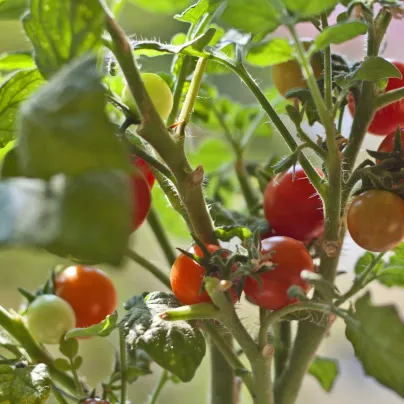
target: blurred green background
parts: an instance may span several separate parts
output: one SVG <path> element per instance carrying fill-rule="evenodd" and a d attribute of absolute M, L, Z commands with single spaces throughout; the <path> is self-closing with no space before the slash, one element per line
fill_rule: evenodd
<path fill-rule="evenodd" d="M 340 359 L 342 375 L 338 379 L 331 395 L 326 395 L 312 378 L 307 376 L 298 404 L 340 403 L 351 404 L 356 403 L 379 404 L 385 401 L 390 404 L 397 404 L 402 401 L 394 394 L 378 385 L 372 380 L 364 376 L 361 366 L 354 358 L 352 349 L 343 338 L 343 325 L 340 321 L 333 329 L 332 336 L 326 339 L 321 348 L 321 354 Z M 30 290 L 37 288 L 47 276 L 52 266 L 63 261 L 45 252 L 13 250 L 0 253 L 0 304 L 6 307 L 18 308 L 22 301 L 16 287 L 23 287 Z M 177 32 L 186 30 L 186 26 L 166 15 L 152 14 L 129 4 L 122 13 L 121 22 L 127 32 L 142 38 L 156 38 L 167 42 Z M 131 263 L 127 262 L 123 268 L 117 269 L 103 267 L 113 278 L 119 292 L 121 311 L 123 302 L 134 295 L 146 291 L 158 290 L 162 287 L 143 269 Z M 168 385 L 161 396 L 159 403 L 167 403 L 202 404 L 207 402 L 208 392 L 209 360 L 208 355 L 193 381 L 183 385 Z M 106 369 L 102 362 L 102 351 L 111 350 L 111 345 L 99 345 L 100 341 L 90 340 L 81 343 L 81 349 L 85 359 L 83 373 L 90 383 L 94 383 Z M 168 272 L 168 268 L 160 252 L 157 244 L 146 223 L 134 236 L 133 247 Z M 11 50 L 24 50 L 29 49 L 19 22 L 0 22 L 0 52 Z M 246 103 L 253 101 L 251 95 L 238 79 L 231 75 L 215 77 L 212 82 L 220 87 L 221 91 L 233 98 Z M 148 394 L 152 391 L 156 379 L 161 371 L 154 366 L 154 374 L 141 379 L 131 387 L 130 399 L 133 403 L 146 404 Z M 259 147 L 253 151 L 254 157 L 263 156 L 268 159 L 274 152 L 281 154 L 285 152 L 284 144 L 278 136 L 264 137 L 265 147 Z M 361 251 L 348 239 L 345 246 L 340 268 L 351 272 L 354 261 Z M 373 287 L 374 295 L 378 301 L 398 301 L 403 308 L 403 294 L 399 291 Z M 163 56 L 149 60 L 145 58 L 140 59 L 143 70 L 168 70 L 171 58 Z M 242 319 L 250 330 L 254 330 L 257 310 L 243 301 L 238 308 Z M 260 83 L 267 85 L 270 81 L 270 70 L 254 71 Z M 339 286 L 344 289 L 351 280 L 350 276 L 341 277 Z M 175 246 L 185 247 L 190 240 L 172 240 Z M 249 404 L 250 400 L 247 393 L 243 391 L 242 404 Z M 115 337 L 110 337 L 111 344 L 116 344 Z M 360 54 L 360 47 L 353 54 Z"/>

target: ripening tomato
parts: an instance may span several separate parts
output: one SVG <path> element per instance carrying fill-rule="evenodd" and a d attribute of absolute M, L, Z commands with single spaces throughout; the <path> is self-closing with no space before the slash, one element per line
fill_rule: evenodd
<path fill-rule="evenodd" d="M 272 80 L 274 85 L 280 94 L 284 96 L 289 91 L 295 88 L 306 88 L 307 84 L 300 66 L 296 60 L 289 60 L 289 61 L 272 66 Z M 311 58 L 311 64 L 316 80 L 321 77 L 323 70 L 323 63 L 321 53 L 315 53 Z M 313 42 L 310 40 L 302 40 L 303 44 L 307 51 Z"/>
<path fill-rule="evenodd" d="M 305 173 L 301 166 L 297 164 L 293 174 L 293 168 L 289 169 L 287 172 L 275 177 L 268 184 L 264 196 L 264 210 L 266 218 L 268 222 L 277 235 L 287 236 L 302 241 L 309 241 L 322 235 L 324 230 L 324 226 L 323 207 L 321 199 Z M 316 170 L 322 175 L 321 170 Z"/>
<path fill-rule="evenodd" d="M 349 208 L 347 216 L 347 226 L 352 239 L 361 247 L 369 251 L 376 252 L 383 252 L 391 250 L 399 244 L 404 238 L 404 201 L 397 195 L 391 192 L 383 190 L 368 190 L 353 199 Z"/>
<path fill-rule="evenodd" d="M 392 152 L 394 148 L 396 130 L 394 130 L 394 131 L 385 137 L 379 146 L 378 151 L 379 152 Z M 401 128 L 401 142 L 403 150 L 402 156 L 404 157 L 404 128 Z M 381 161 L 377 160 L 377 164 Z"/>
<path fill-rule="evenodd" d="M 375 114 L 368 128 L 368 132 L 375 135 L 387 135 L 396 130 L 398 125 L 404 125 L 404 99 L 401 99 L 378 110 Z M 396 66 L 403 76 L 402 78 L 392 78 L 388 79 L 388 83 L 385 89 L 385 92 L 404 87 L 404 64 L 393 60 L 392 64 Z M 352 94 L 348 94 L 348 108 L 353 116 L 355 112 L 355 103 Z M 368 102 L 368 100 L 363 100 L 363 102 Z"/>
<path fill-rule="evenodd" d="M 206 302 L 211 302 L 211 299 L 205 289 L 201 292 L 203 284 L 203 280 L 206 273 L 205 268 L 194 261 L 190 258 L 183 254 L 181 254 L 176 259 L 172 267 L 170 275 L 171 286 L 174 293 L 178 300 L 184 304 L 189 305 Z M 199 246 L 195 245 L 188 251 L 202 258 L 203 254 Z M 208 244 L 206 246 L 209 252 L 213 253 L 219 249 L 219 246 Z M 237 293 L 232 289 L 231 291 L 233 303 L 237 301 Z M 215 274 L 210 275 L 219 277 L 219 273 Z"/>
<path fill-rule="evenodd" d="M 68 267 L 57 276 L 55 284 L 55 294 L 70 304 L 75 312 L 77 321 L 77 327 L 84 328 L 97 324 L 115 311 L 117 307 L 117 295 L 116 290 L 111 280 L 106 273 L 96 268 L 77 265 Z"/>
<path fill-rule="evenodd" d="M 163 120 L 167 119 L 173 107 L 173 95 L 169 86 L 159 75 L 152 73 L 142 73 L 141 76 L 152 103 Z M 128 107 L 134 111 L 137 111 L 137 107 L 132 95 L 127 85 L 125 85 L 122 94 L 122 100 Z"/>
<path fill-rule="evenodd" d="M 26 324 L 30 332 L 39 343 L 48 344 L 58 344 L 62 336 L 68 331 L 76 326 L 76 322 L 75 313 L 69 303 L 59 297 L 52 294 L 45 295 L 42 295 L 35 299 L 29 306 L 25 315 Z"/>
<path fill-rule="evenodd" d="M 132 164 L 140 170 L 146 179 L 147 182 L 151 190 L 153 188 L 155 181 L 155 177 L 153 173 L 150 169 L 148 163 L 147 163 L 142 159 L 141 158 L 134 155 L 132 157 Z"/>
<path fill-rule="evenodd" d="M 143 223 L 147 216 L 150 210 L 151 204 L 151 191 L 148 183 L 145 177 L 139 170 L 135 170 L 136 172 L 132 174 L 131 180 L 132 184 L 133 194 L 133 203 L 132 226 L 132 230 L 134 231 L 138 229 Z"/>
<path fill-rule="evenodd" d="M 307 292 L 311 286 L 301 279 L 300 275 L 303 270 L 314 271 L 314 263 L 308 251 L 301 242 L 288 237 L 275 236 L 262 241 L 262 254 L 267 254 L 270 252 L 275 252 L 267 259 L 271 262 L 276 265 L 272 270 L 263 273 L 259 275 L 261 283 L 251 277 L 247 277 L 244 288 L 244 291 L 249 301 L 263 308 L 270 310 L 277 310 L 281 308 L 297 301 L 296 299 L 290 299 L 287 293 L 288 289 L 293 285 L 297 285 L 303 288 Z"/>

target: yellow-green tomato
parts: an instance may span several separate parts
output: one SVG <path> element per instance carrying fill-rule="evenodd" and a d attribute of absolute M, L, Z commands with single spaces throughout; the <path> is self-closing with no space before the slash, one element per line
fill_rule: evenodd
<path fill-rule="evenodd" d="M 76 323 L 76 320 L 74 312 L 71 306 L 65 301 L 55 295 L 48 294 L 40 296 L 32 302 L 29 306 L 25 316 L 27 326 L 33 337 L 39 342 L 45 344 L 57 344 L 62 336 L 69 330 L 75 327 Z"/>
<path fill-rule="evenodd" d="M 142 73 L 141 76 L 147 91 L 155 108 L 163 120 L 167 119 L 173 107 L 173 95 L 169 86 L 159 75 L 152 73 Z M 133 97 L 127 85 L 125 85 L 122 94 L 122 100 L 132 111 L 137 111 L 137 107 Z"/>

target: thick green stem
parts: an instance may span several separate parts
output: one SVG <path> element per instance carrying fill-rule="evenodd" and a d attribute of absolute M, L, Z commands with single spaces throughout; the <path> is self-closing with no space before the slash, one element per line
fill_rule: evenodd
<path fill-rule="evenodd" d="M 128 378 L 127 354 L 126 343 L 126 339 L 124 334 L 122 330 L 120 328 L 119 332 L 120 350 L 120 366 L 121 388 L 121 403 L 126 403 L 127 396 Z"/>
<path fill-rule="evenodd" d="M 332 110 L 333 105 L 332 100 L 332 74 L 331 53 L 330 46 L 327 46 L 324 50 L 324 93 L 325 103 L 328 110 Z M 324 13 L 321 15 L 322 27 L 323 30 L 328 27 L 328 22 L 327 15 L 328 14 Z"/>
<path fill-rule="evenodd" d="M 386 92 L 379 95 L 374 99 L 373 106 L 375 110 L 386 106 L 390 104 L 398 101 L 404 98 L 404 87 L 397 89 Z"/>
<path fill-rule="evenodd" d="M 70 359 L 71 371 L 75 382 L 77 393 L 79 397 L 83 397 L 85 394 L 82 384 L 78 375 L 78 373 L 76 367 L 74 366 L 73 359 Z"/>
<path fill-rule="evenodd" d="M 166 383 L 169 379 L 169 373 L 165 370 L 163 370 L 158 381 L 154 390 L 148 401 L 148 404 L 156 404 L 159 397 Z"/>
<path fill-rule="evenodd" d="M 275 338 L 275 354 L 274 358 L 275 364 L 275 377 L 277 381 L 281 377 L 286 366 L 288 361 L 290 350 L 291 342 L 291 323 L 288 321 L 283 321 L 273 325 L 274 332 Z"/>
<path fill-rule="evenodd" d="M 174 249 L 160 220 L 158 214 L 153 206 L 152 206 L 150 210 L 148 215 L 147 220 L 162 250 L 169 265 L 172 265 L 176 258 L 176 254 Z"/>
<path fill-rule="evenodd" d="M 128 258 L 129 258 L 141 266 L 148 271 L 163 283 L 167 288 L 171 289 L 171 285 L 169 277 L 163 272 L 155 265 L 134 251 L 130 249 L 127 249 L 126 254 Z"/>
<path fill-rule="evenodd" d="M 174 309 L 168 310 L 161 314 L 160 315 L 161 318 L 166 321 L 185 321 L 205 319 L 216 319 L 219 315 L 219 311 L 214 304 L 206 302 L 197 304 L 182 306 Z"/>

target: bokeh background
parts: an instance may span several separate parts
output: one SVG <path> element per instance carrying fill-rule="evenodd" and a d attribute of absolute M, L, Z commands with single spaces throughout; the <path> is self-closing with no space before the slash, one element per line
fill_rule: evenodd
<path fill-rule="evenodd" d="M 397 404 L 402 402 L 401 398 L 365 375 L 360 364 L 355 358 L 351 347 L 344 337 L 344 326 L 341 321 L 337 321 L 330 335 L 323 343 L 319 353 L 325 356 L 339 359 L 340 367 L 340 374 L 330 394 L 324 393 L 316 381 L 311 376 L 307 376 L 297 404 L 335 404 L 343 402 L 347 404 L 361 403 L 374 404 L 384 403 Z M 38 251 L 13 250 L 0 253 L 0 304 L 6 307 L 18 308 L 22 299 L 15 288 L 20 287 L 34 289 L 43 282 L 52 266 L 62 261 L 58 258 Z M 158 38 L 167 42 L 177 31 L 186 31 L 186 26 L 167 15 L 156 14 L 128 5 L 121 16 L 121 23 L 128 32 L 144 38 Z M 121 269 L 103 267 L 113 278 L 119 292 L 121 310 L 123 302 L 132 296 L 146 290 L 161 290 L 161 286 L 146 271 L 128 261 Z M 182 385 L 167 385 L 158 401 L 162 404 L 176 402 L 202 404 L 207 402 L 207 390 L 209 369 L 207 356 L 193 381 Z M 112 336 L 107 343 L 103 341 L 89 340 L 81 343 L 81 350 L 85 357 L 84 367 L 82 371 L 90 383 L 97 383 L 106 371 L 101 353 L 113 350 L 116 340 Z M 159 265 L 164 270 L 169 271 L 147 223 L 136 234 L 133 241 L 135 249 Z M 18 22 L 0 22 L 0 52 L 11 50 L 25 50 L 29 48 Z M 395 20 L 391 25 L 384 48 L 384 56 L 404 61 L 402 38 L 404 31 L 404 21 Z M 352 269 L 358 256 L 363 252 L 347 236 L 339 269 L 347 271 L 347 275 L 339 277 L 338 286 L 343 290 L 349 287 L 352 277 Z M 248 91 L 237 78 L 230 74 L 211 80 L 220 88 L 223 93 L 242 102 L 253 102 L 252 98 Z M 141 379 L 131 387 L 131 402 L 140 404 L 146 403 L 148 394 L 152 391 L 156 379 L 160 373 L 160 369 L 154 368 L 154 374 Z M 373 299 L 380 304 L 395 302 L 402 310 L 404 306 L 404 294 L 401 289 L 372 286 Z M 364 54 L 364 45 L 363 38 L 359 38 L 334 48 L 343 54 L 351 61 L 361 60 Z M 265 148 L 260 150 L 269 158 L 273 153 L 282 154 L 286 150 L 282 141 L 276 133 L 265 139 Z M 170 59 L 164 56 L 153 60 L 144 59 L 140 61 L 144 70 L 168 70 Z M 241 316 L 251 330 L 256 326 L 253 320 L 258 310 L 244 301 L 238 307 Z M 270 69 L 253 70 L 264 87 L 270 85 Z M 368 135 L 363 148 L 376 148 L 382 139 Z M 316 33 L 310 26 L 302 24 L 298 27 L 301 36 L 312 36 Z M 172 243 L 177 246 L 186 246 L 189 240 L 175 238 Z M 344 135 L 348 133 L 351 118 L 346 114 L 344 125 Z M 250 400 L 247 393 L 243 392 L 242 404 L 249 404 Z M 318 132 L 318 126 L 308 129 L 313 136 Z M 280 29 L 274 35 L 286 35 L 284 30 Z"/>

